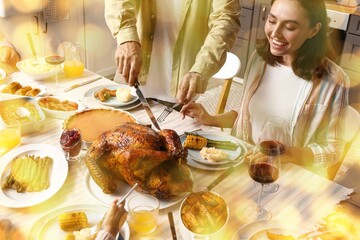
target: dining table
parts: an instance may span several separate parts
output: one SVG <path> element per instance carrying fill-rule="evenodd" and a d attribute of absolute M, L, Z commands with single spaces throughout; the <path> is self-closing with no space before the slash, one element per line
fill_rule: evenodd
<path fill-rule="evenodd" d="M 317 228 L 322 224 L 325 217 L 337 209 L 341 202 L 350 199 L 354 189 L 329 180 L 302 167 L 289 163 L 281 165 L 280 177 L 276 182 L 280 187 L 275 193 L 263 193 L 261 204 L 272 212 L 272 219 L 267 223 L 280 222 L 297 230 L 299 234 L 311 231 Z M 9 219 L 22 234 L 25 239 L 38 239 L 38 231 L 51 231 L 45 229 L 55 224 L 46 218 L 63 209 L 81 209 L 81 206 L 99 210 L 100 214 L 104 214 L 108 206 L 100 197 L 96 197 L 89 189 L 89 174 L 84 159 L 87 150 L 82 148 L 81 155 L 82 160 L 78 163 L 68 164 L 68 168 L 63 170 L 66 177 L 64 183 L 44 201 L 28 206 L 20 200 L 10 207 L 0 199 L 0 219 Z M 229 164 L 222 167 L 210 166 L 196 162 L 188 157 L 188 163 L 193 179 L 193 191 L 201 191 L 229 168 L 235 168 L 232 172 L 210 190 L 221 195 L 225 200 L 229 209 L 229 218 L 225 227 L 219 236 L 213 239 L 248 239 L 254 232 L 254 226 L 260 226 L 261 221 L 249 218 L 249 207 L 257 204 L 259 189 L 255 185 L 248 173 L 247 164 L 241 161 L 236 164 Z M 82 77 L 68 78 L 60 75 L 60 84 L 64 90 L 76 84 L 82 84 L 66 92 L 55 93 L 56 95 L 66 99 L 78 101 L 84 109 L 94 109 L 98 108 L 117 109 L 117 107 L 105 106 L 94 100 L 90 93 L 92 89 L 104 86 L 119 85 L 111 80 L 90 71 L 86 70 Z M 138 234 L 131 228 L 124 232 L 128 239 L 174 239 L 170 228 L 168 217 L 169 211 L 173 214 L 177 239 L 183 239 L 184 234 L 179 227 L 180 216 L 179 209 L 183 198 L 180 197 L 166 202 L 160 210 L 155 231 L 145 235 Z M 163 129 L 174 129 L 181 137 L 186 132 L 204 132 L 220 136 L 225 139 L 230 138 L 229 129 L 222 129 L 203 125 L 177 111 L 173 111 L 159 126 Z M 11 150 L 8 154 L 25 145 L 47 144 L 61 150 L 59 141 L 65 119 L 46 117 L 43 129 L 22 136 L 20 146 Z M 24 84 L 35 85 L 41 85 L 49 94 L 54 86 L 54 79 L 38 80 L 34 81 L 26 78 L 20 73 L 16 73 L 7 77 L 7 81 L 0 86 L 0 88 L 12 81 L 18 81 Z M 137 104 L 128 109 L 120 108 L 120 110 L 130 113 L 141 124 L 152 124 L 141 104 Z M 156 101 L 149 99 L 150 106 L 155 116 L 159 116 L 166 106 Z M 238 140 L 242 147 L 239 158 L 247 151 L 251 149 L 252 145 Z M 0 101 L 15 97 L 8 94 L 0 94 Z M 64 237 L 54 233 L 51 239 L 64 239 Z M 2 172 L 0 176 L 2 182 L 5 176 Z M 53 169 L 61 174 L 62 169 Z M 0 158 L 0 163 L 6 156 Z M 32 197 L 37 197 L 36 193 Z M 27 201 L 25 197 L 23 201 Z"/>

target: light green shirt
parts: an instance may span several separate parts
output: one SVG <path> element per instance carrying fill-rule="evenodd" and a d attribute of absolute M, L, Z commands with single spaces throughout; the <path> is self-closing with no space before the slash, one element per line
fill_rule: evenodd
<path fill-rule="evenodd" d="M 170 92 L 174 98 L 183 77 L 189 72 L 196 72 L 202 74 L 207 80 L 218 71 L 225 62 L 226 54 L 232 47 L 236 39 L 237 34 L 240 28 L 240 5 L 239 0 L 183 0 L 180 19 L 180 30 L 173 53 L 172 78 L 170 86 Z M 141 84 L 145 84 L 150 65 L 153 36 L 155 31 L 156 19 L 156 0 L 105 0 L 105 18 L 108 26 L 112 34 L 117 40 L 118 45 L 130 41 L 135 41 L 141 43 L 142 55 L 142 68 L 138 79 Z"/>

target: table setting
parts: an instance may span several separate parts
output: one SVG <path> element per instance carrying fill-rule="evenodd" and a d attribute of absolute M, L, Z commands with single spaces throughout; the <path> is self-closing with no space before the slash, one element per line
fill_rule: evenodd
<path fill-rule="evenodd" d="M 172 111 L 160 123 L 156 120 L 164 111 L 166 106 L 153 100 L 143 99 L 137 93 L 141 86 L 131 87 L 113 82 L 87 70 L 79 77 L 68 78 L 60 72 L 57 84 L 61 86 L 62 91 L 52 91 L 57 85 L 52 78 L 39 80 L 28 79 L 19 72 L 6 77 L 6 81 L 0 85 L 0 91 L 14 81 L 42 89 L 40 97 L 33 97 L 36 103 L 45 96 L 57 98 L 62 101 L 70 101 L 77 104 L 78 108 L 69 114 L 64 113 L 60 110 L 55 114 L 45 113 L 41 128 L 35 129 L 33 124 L 32 131 L 21 134 L 21 141 L 8 149 L 0 159 L 1 185 L 11 171 L 11 163 L 15 158 L 36 155 L 42 159 L 47 156 L 52 159 L 49 177 L 50 187 L 39 192 L 18 192 L 12 189 L 0 189 L 0 219 L 9 219 L 22 234 L 23 239 L 65 239 L 67 232 L 59 227 L 58 218 L 61 214 L 74 211 L 86 213 L 89 228 L 97 224 L 103 217 L 114 198 L 123 196 L 130 192 L 126 202 L 146 196 L 148 200 L 137 200 L 137 202 L 150 202 L 150 195 L 156 199 L 156 213 L 154 225 L 146 231 L 137 227 L 129 217 L 120 232 L 123 239 L 191 239 L 197 236 L 202 239 L 268 239 L 266 235 L 268 231 L 277 234 L 297 237 L 318 229 L 327 215 L 333 212 L 341 201 L 348 199 L 354 190 L 324 178 L 299 166 L 290 163 L 279 165 L 279 173 L 273 181 L 280 187 L 276 192 L 261 192 L 261 207 L 271 210 L 271 215 L 269 219 L 252 218 L 251 207 L 257 204 L 259 199 L 259 189 L 254 184 L 254 179 L 249 172 L 249 164 L 243 162 L 243 155 L 254 146 L 240 140 L 217 128 L 202 125 L 191 118 L 182 116 L 178 111 Z M 235 150 L 224 150 L 228 157 L 224 162 L 211 162 L 203 158 L 199 150 L 187 149 L 186 165 L 189 170 L 189 178 L 192 183 L 192 190 L 179 195 L 161 199 L 154 194 L 144 193 L 137 188 L 131 192 L 131 179 L 123 180 L 116 179 L 116 189 L 110 193 L 105 193 L 103 187 L 97 183 L 87 165 L 90 161 L 87 153 L 89 149 L 98 151 L 100 143 L 87 135 L 88 129 L 106 129 L 108 122 L 121 115 L 134 124 L 146 125 L 152 131 L 172 129 L 178 136 L 182 146 L 190 132 L 218 142 L 225 141 L 236 144 Z M 196 194 L 202 199 L 208 197 L 221 203 L 221 214 L 226 213 L 225 219 L 214 234 L 205 231 L 200 233 L 185 226 L 183 219 L 188 211 L 183 212 L 190 197 Z M 81 133 L 81 146 L 68 149 L 66 141 L 62 142 L 62 134 L 66 130 L 72 116 L 93 111 L 101 112 L 95 116 L 109 116 L 97 119 L 92 115 L 94 120 L 77 125 Z M 120 103 L 116 97 L 124 88 L 128 88 L 128 101 Z M 21 97 L 17 95 L 6 93 L 0 93 L 0 102 Z M 126 210 L 131 213 L 132 205 L 127 205 Z M 265 180 L 259 183 L 267 184 L 273 182 Z M 146 108 L 150 109 L 152 117 L 148 115 Z M 199 207 L 191 203 L 190 208 Z M 81 128 L 88 123 L 88 128 Z M 118 131 L 112 128 L 108 131 Z"/>

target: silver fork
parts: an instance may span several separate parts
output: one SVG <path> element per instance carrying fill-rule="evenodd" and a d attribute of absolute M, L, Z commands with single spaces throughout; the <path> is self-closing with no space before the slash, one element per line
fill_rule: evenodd
<path fill-rule="evenodd" d="M 175 108 L 181 105 L 182 104 L 178 103 L 174 105 L 175 106 L 169 107 L 169 106 L 164 109 L 162 113 L 161 113 L 157 119 L 158 122 L 161 123 L 165 120 L 165 119 L 174 109 Z"/>
<path fill-rule="evenodd" d="M 102 219 L 95 225 L 90 228 L 90 236 L 92 237 L 94 236 L 100 231 L 102 223 L 104 220 L 107 213 L 107 211 L 106 211 Z M 139 184 L 135 183 L 131 189 L 118 201 L 117 205 L 120 205 L 130 194 L 137 186 Z"/>

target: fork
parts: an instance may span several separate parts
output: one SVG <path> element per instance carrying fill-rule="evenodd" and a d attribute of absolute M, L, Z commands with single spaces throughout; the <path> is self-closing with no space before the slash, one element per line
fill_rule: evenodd
<path fill-rule="evenodd" d="M 107 213 L 107 211 L 106 211 L 102 219 L 95 225 L 90 228 L 90 236 L 93 237 L 100 231 L 102 223 L 104 220 Z M 130 194 L 137 186 L 139 184 L 135 183 L 131 189 L 118 201 L 117 205 L 119 206 Z"/>
<path fill-rule="evenodd" d="M 174 105 L 175 106 L 169 107 L 169 106 L 164 109 L 162 113 L 161 113 L 157 119 L 158 122 L 161 123 L 165 120 L 165 119 L 174 109 L 175 108 L 181 105 L 181 103 L 178 103 Z"/>

